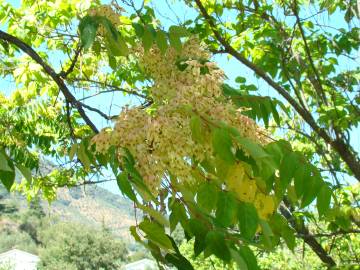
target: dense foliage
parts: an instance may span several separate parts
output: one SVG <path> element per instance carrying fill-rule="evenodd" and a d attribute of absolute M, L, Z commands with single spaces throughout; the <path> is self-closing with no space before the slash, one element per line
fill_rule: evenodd
<path fill-rule="evenodd" d="M 105 228 L 101 229 L 80 223 L 59 221 L 55 216 L 50 217 L 46 216 L 41 206 L 40 202 L 32 201 L 29 207 L 23 206 L 14 199 L 7 198 L 4 202 L 4 207 L 0 212 L 0 253 L 5 252 L 15 248 L 23 250 L 39 256 L 40 260 L 38 267 L 45 270 L 56 269 L 119 269 L 127 260 L 128 251 L 123 241 Z M 0 193 L 5 189 L 0 185 Z M 1 264 L 0 269 L 7 267 Z M 9 270 L 14 269 L 9 266 Z"/>
<path fill-rule="evenodd" d="M 293 0 L 271 1 L 256 0 L 242 1 L 176 1 L 180 9 L 189 10 L 193 15 L 187 21 L 174 16 L 178 23 L 168 25 L 172 18 L 161 13 L 167 1 L 113 1 L 111 5 L 102 5 L 96 1 L 26 1 L 16 8 L 1 0 L 0 17 L 4 31 L 0 30 L 1 52 L 0 72 L 4 79 L 14 77 L 15 91 L 0 93 L 0 179 L 7 188 L 25 193 L 30 199 L 40 192 L 50 200 L 54 199 L 58 187 L 106 181 L 115 178 L 121 191 L 145 214 L 130 230 L 135 240 L 145 246 L 157 260 L 160 267 L 171 264 L 179 269 L 195 269 L 171 235 L 177 226 L 181 227 L 196 256 L 217 256 L 219 263 L 246 269 L 259 269 L 257 249 L 262 254 L 273 251 L 280 243 L 294 252 L 302 244 L 307 246 L 318 259 L 318 266 L 341 268 L 358 266 L 358 234 L 360 228 L 359 197 L 360 165 L 355 134 L 360 120 L 358 80 L 358 67 L 354 58 L 359 45 L 358 11 L 356 1 L 303 1 Z M 260 82 L 257 87 L 239 73 L 234 81 L 226 80 L 226 74 L 214 61 L 213 55 L 230 55 L 234 61 L 247 67 Z M 43 157 L 56 160 L 60 167 L 45 174 L 37 173 Z M 14 183 L 16 171 L 24 176 L 22 183 Z M 265 86 L 273 91 L 270 96 L 263 95 Z M 122 106 L 129 96 L 134 106 Z M 351 251 L 346 257 L 342 251 L 345 246 Z M 120 92 L 127 95 L 122 98 L 114 95 Z"/>

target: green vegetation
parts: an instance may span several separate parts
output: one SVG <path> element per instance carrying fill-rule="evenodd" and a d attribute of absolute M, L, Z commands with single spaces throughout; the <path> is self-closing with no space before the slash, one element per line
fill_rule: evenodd
<path fill-rule="evenodd" d="M 49 270 L 72 269 L 76 270 L 103 269 L 119 269 L 127 260 L 128 249 L 127 249 L 124 241 L 120 237 L 113 234 L 106 228 L 100 228 L 80 223 L 59 221 L 57 218 L 51 218 L 46 216 L 42 208 L 40 201 L 32 201 L 28 207 L 21 207 L 17 200 L 20 201 L 19 197 L 15 200 L 7 196 L 3 196 L 2 201 L 3 208 L 0 212 L 0 252 L 4 252 L 13 248 L 17 248 L 38 255 L 41 260 L 39 269 Z M 0 186 L 2 192 L 4 188 Z"/>

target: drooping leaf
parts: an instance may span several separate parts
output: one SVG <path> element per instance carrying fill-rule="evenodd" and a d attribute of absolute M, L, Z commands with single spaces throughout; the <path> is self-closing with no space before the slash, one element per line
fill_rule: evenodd
<path fill-rule="evenodd" d="M 161 30 L 160 29 L 157 33 L 156 31 L 156 43 L 158 47 L 163 54 L 165 53 L 168 47 L 167 36 L 165 32 Z"/>
<path fill-rule="evenodd" d="M 226 244 L 225 240 L 225 236 L 222 232 L 216 231 L 209 231 L 207 235 L 206 236 L 206 243 L 205 256 L 209 256 L 213 254 L 226 262 L 230 261 L 231 258 L 230 251 Z"/>
<path fill-rule="evenodd" d="M 7 171 L 11 172 L 12 170 L 10 166 L 8 165 L 8 161 L 6 156 L 0 151 L 0 171 Z"/>
<path fill-rule="evenodd" d="M 323 184 L 323 185 L 320 190 L 320 191 L 317 196 L 317 207 L 319 215 L 320 216 L 324 215 L 329 209 L 330 208 L 330 204 L 332 192 L 331 188 L 326 184 Z"/>
<path fill-rule="evenodd" d="M 136 201 L 136 196 L 133 190 L 129 181 L 127 173 L 123 172 L 117 176 L 117 183 L 120 190 L 120 191 L 130 199 L 133 201 Z"/>
<path fill-rule="evenodd" d="M 249 247 L 245 246 L 241 246 L 239 250 L 239 253 L 241 257 L 245 260 L 247 267 L 248 270 L 260 270 L 259 266 L 258 266 L 256 258 L 253 252 Z"/>
<path fill-rule="evenodd" d="M 97 30 L 99 24 L 98 23 L 93 17 L 89 16 L 85 16 L 80 22 L 79 26 L 80 38 L 82 45 L 84 49 L 85 50 L 89 49 L 93 43 L 95 39 Z"/>
<path fill-rule="evenodd" d="M 236 139 L 247 152 L 255 159 L 259 159 L 264 158 L 269 156 L 263 148 L 259 145 L 253 141 L 247 138 L 236 137 Z"/>
<path fill-rule="evenodd" d="M 219 157 L 230 165 L 234 164 L 235 160 L 235 156 L 232 150 L 233 145 L 232 142 L 231 138 L 228 131 L 225 129 L 216 128 L 212 133 L 212 143 L 214 150 L 215 154 L 219 156 Z"/>
<path fill-rule="evenodd" d="M 249 203 L 245 203 L 241 202 L 238 207 L 238 214 L 239 226 L 241 234 L 245 239 L 251 240 L 254 236 L 258 227 L 259 221 L 258 215 L 256 209 L 253 204 Z"/>
<path fill-rule="evenodd" d="M 146 237 L 155 243 L 156 243 L 161 247 L 167 250 L 173 250 L 172 244 L 170 240 L 166 234 L 165 233 L 164 229 L 159 225 L 155 223 L 148 220 L 144 220 L 139 224 L 139 228 L 144 232 L 146 233 Z"/>
<path fill-rule="evenodd" d="M 15 168 L 11 160 L 7 160 L 7 163 L 8 167 L 12 170 L 5 170 L 7 171 L 0 170 L 0 179 L 3 184 L 9 192 L 15 180 Z"/>
<path fill-rule="evenodd" d="M 234 222 L 236 218 L 237 206 L 237 202 L 235 197 L 232 193 L 228 192 L 220 192 L 219 194 L 216 212 L 216 223 L 220 225 L 220 226 L 227 227 L 234 223 Z"/>
<path fill-rule="evenodd" d="M 203 143 L 205 139 L 204 137 L 204 133 L 202 128 L 202 124 L 201 120 L 199 116 L 195 115 L 190 119 L 190 127 L 192 134 L 192 138 L 195 142 L 202 143 Z"/>
<path fill-rule="evenodd" d="M 204 183 L 199 189 L 198 193 L 197 194 L 197 200 L 199 207 L 203 209 L 207 212 L 210 213 L 216 207 L 218 199 L 219 190 L 217 190 L 214 184 L 210 183 Z"/>
<path fill-rule="evenodd" d="M 16 166 L 20 171 L 23 176 L 24 176 L 27 181 L 31 181 L 32 177 L 31 170 L 28 168 L 20 164 L 17 164 Z"/>

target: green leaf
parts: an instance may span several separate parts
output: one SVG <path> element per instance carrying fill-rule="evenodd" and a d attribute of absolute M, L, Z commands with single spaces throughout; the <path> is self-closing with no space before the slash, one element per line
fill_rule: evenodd
<path fill-rule="evenodd" d="M 150 215 L 155 220 L 160 224 L 165 227 L 169 227 L 169 222 L 161 213 L 157 211 L 152 208 L 146 206 L 139 203 L 137 205 L 138 209 L 139 208 Z"/>
<path fill-rule="evenodd" d="M 32 177 L 31 170 L 20 164 L 17 164 L 16 166 L 20 171 L 23 176 L 24 176 L 27 181 L 31 181 Z"/>
<path fill-rule="evenodd" d="M 247 267 L 248 270 L 258 270 L 260 269 L 257 263 L 256 257 L 255 256 L 250 248 L 246 246 L 241 246 L 239 252 L 240 256 L 245 260 Z"/>
<path fill-rule="evenodd" d="M 8 160 L 7 163 L 11 170 L 12 171 L 4 171 L 0 170 L 0 179 L 3 184 L 9 192 L 15 180 L 15 168 L 11 160 Z"/>
<path fill-rule="evenodd" d="M 140 38 L 143 36 L 144 32 L 144 28 L 141 24 L 135 23 L 132 24 L 132 25 L 135 30 L 136 35 Z"/>
<path fill-rule="evenodd" d="M 220 129 L 218 128 L 213 131 L 212 136 L 212 143 L 214 150 L 215 154 L 219 156 L 219 157 L 230 165 L 234 164 L 235 162 L 235 156 L 233 152 L 232 151 L 232 147 L 233 147 L 231 138 L 227 130 L 225 129 Z"/>
<path fill-rule="evenodd" d="M 154 39 L 153 34 L 150 28 L 145 26 L 144 31 L 142 38 L 142 41 L 145 51 L 148 51 L 151 47 L 153 43 Z"/>
<path fill-rule="evenodd" d="M 187 228 L 186 224 L 187 218 L 186 210 L 183 204 L 181 203 L 177 200 L 176 200 L 172 203 L 171 207 L 171 211 L 172 210 L 169 218 L 170 224 L 170 231 L 173 232 L 179 222 L 182 224 L 183 228 Z"/>
<path fill-rule="evenodd" d="M 149 220 L 144 220 L 139 224 L 139 228 L 144 232 L 146 233 L 146 238 L 147 238 L 157 244 L 161 247 L 167 250 L 173 250 L 172 244 L 169 238 L 168 237 L 165 233 L 163 228 L 157 224 L 153 222 L 147 221 Z"/>
<path fill-rule="evenodd" d="M 320 191 L 317 196 L 317 207 L 319 215 L 320 216 L 322 216 L 329 210 L 330 206 L 332 191 L 330 187 L 326 184 L 325 184 L 321 187 Z"/>
<path fill-rule="evenodd" d="M 136 196 L 134 192 L 128 179 L 128 177 L 127 173 L 123 172 L 117 176 L 117 183 L 119 188 L 121 192 L 125 195 L 131 200 L 135 202 L 137 201 Z"/>
<path fill-rule="evenodd" d="M 280 118 L 279 114 L 277 110 L 275 101 L 271 101 L 271 108 L 273 116 L 274 119 L 277 125 L 280 126 Z"/>
<path fill-rule="evenodd" d="M 311 175 L 311 168 L 309 168 L 309 172 L 304 179 L 306 184 L 306 189 L 305 187 L 302 199 L 301 206 L 303 208 L 309 205 L 317 196 L 323 184 L 323 182 L 319 175 L 315 175 L 313 171 L 313 175 Z"/>
<path fill-rule="evenodd" d="M 169 37 L 170 45 L 174 48 L 179 52 L 180 52 L 182 48 L 182 44 L 181 41 L 180 36 L 174 33 L 170 32 L 169 35 Z"/>
<path fill-rule="evenodd" d="M 195 219 L 190 219 L 188 224 L 189 224 L 190 233 L 194 236 L 195 236 L 194 250 L 194 254 L 196 258 L 204 249 L 205 249 L 206 245 L 205 241 L 206 235 L 208 231 L 207 227 L 201 222 L 199 220 Z"/>
<path fill-rule="evenodd" d="M 6 155 L 1 152 L 0 153 L 0 171 L 7 171 L 11 172 L 13 171 L 9 165 L 8 166 L 8 161 Z"/>
<path fill-rule="evenodd" d="M 242 84 L 246 82 L 246 78 L 244 77 L 238 76 L 237 78 L 236 76 L 235 82 Z"/>
<path fill-rule="evenodd" d="M 70 161 L 72 161 L 74 157 L 74 156 L 76 153 L 78 149 L 78 143 L 77 145 L 76 143 L 72 145 L 70 150 L 69 153 L 69 157 Z"/>
<path fill-rule="evenodd" d="M 247 264 L 243 257 L 240 254 L 237 250 L 231 248 L 230 251 L 230 253 L 232 258 L 237 264 L 239 268 L 237 269 L 244 270 L 248 270 Z"/>
<path fill-rule="evenodd" d="M 115 56 L 126 56 L 129 54 L 129 50 L 127 46 L 126 42 L 122 36 L 118 34 L 116 39 L 111 35 L 107 35 L 107 45 L 111 53 Z"/>
<path fill-rule="evenodd" d="M 205 139 L 204 133 L 202 129 L 202 123 L 200 117 L 197 115 L 195 115 L 191 117 L 190 123 L 190 127 L 192 134 L 192 138 L 195 142 L 202 143 L 206 140 Z"/>
<path fill-rule="evenodd" d="M 227 246 L 225 241 L 225 237 L 223 233 L 218 231 L 209 231 L 206 236 L 206 241 L 205 239 L 206 244 L 205 255 L 206 257 L 211 255 L 212 254 L 225 261 L 226 262 L 230 261 L 231 257 L 229 248 Z"/>
<path fill-rule="evenodd" d="M 95 39 L 98 26 L 98 24 L 92 17 L 88 16 L 85 16 L 80 22 L 79 26 L 80 38 L 82 45 L 84 49 L 85 50 L 89 49 L 93 43 Z"/>
<path fill-rule="evenodd" d="M 259 145 L 253 141 L 247 138 L 236 137 L 236 139 L 247 152 L 255 159 L 259 159 L 264 158 L 269 156 L 263 148 Z"/>
<path fill-rule="evenodd" d="M 260 219 L 259 218 L 259 223 L 261 227 L 263 234 L 263 238 L 265 247 L 270 250 L 271 249 L 273 248 L 273 237 L 274 235 L 267 221 Z"/>
<path fill-rule="evenodd" d="M 216 212 L 216 223 L 220 225 L 220 226 L 227 227 L 234 223 L 234 222 L 236 218 L 237 206 L 237 202 L 233 194 L 229 192 L 220 192 L 219 195 Z"/>
<path fill-rule="evenodd" d="M 130 226 L 130 232 L 133 237 L 134 237 L 135 241 L 140 242 L 142 242 L 141 238 L 138 234 L 136 228 L 136 226 Z"/>
<path fill-rule="evenodd" d="M 77 155 L 83 166 L 86 171 L 90 171 L 90 167 L 91 163 L 89 158 L 86 152 L 85 147 L 83 143 L 81 143 L 78 150 Z"/>
<path fill-rule="evenodd" d="M 160 30 L 156 33 L 156 43 L 158 47 L 162 53 L 163 54 L 165 53 L 168 47 L 167 38 L 166 33 L 164 31 Z"/>
<path fill-rule="evenodd" d="M 289 184 L 295 173 L 295 172 L 299 165 L 299 161 L 297 155 L 293 152 L 289 152 L 291 153 L 286 154 L 283 158 L 280 165 L 280 172 L 281 188 L 284 190 Z"/>
<path fill-rule="evenodd" d="M 294 251 L 296 243 L 295 231 L 288 226 L 287 226 L 285 227 L 284 227 L 281 233 L 281 235 L 284 239 L 287 246 L 290 250 Z"/>
<path fill-rule="evenodd" d="M 194 269 L 190 262 L 183 256 L 180 253 L 174 254 L 169 253 L 165 255 L 165 260 L 170 263 L 172 264 L 180 270 L 194 270 Z"/>
<path fill-rule="evenodd" d="M 169 27 L 169 33 L 176 35 L 180 37 L 185 37 L 190 35 L 190 34 L 186 28 L 185 27 L 173 25 Z"/>
<path fill-rule="evenodd" d="M 200 208 L 204 209 L 206 212 L 210 213 L 216 207 L 218 199 L 219 190 L 217 190 L 215 185 L 211 183 L 205 183 L 201 185 L 197 194 L 197 202 Z"/>
<path fill-rule="evenodd" d="M 299 198 L 303 195 L 304 191 L 305 184 L 306 180 L 310 178 L 310 173 L 309 169 L 307 165 L 303 165 L 300 163 L 299 162 L 297 170 L 295 171 L 294 178 L 294 183 L 296 194 Z"/>
<path fill-rule="evenodd" d="M 249 240 L 251 240 L 254 236 L 256 232 L 259 223 L 259 219 L 256 208 L 252 205 L 254 204 L 241 202 L 238 207 L 238 212 L 239 228 L 243 237 Z"/>

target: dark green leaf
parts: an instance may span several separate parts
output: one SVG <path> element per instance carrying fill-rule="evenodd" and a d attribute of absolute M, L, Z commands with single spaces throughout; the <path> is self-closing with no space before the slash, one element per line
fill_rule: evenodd
<path fill-rule="evenodd" d="M 15 178 L 15 168 L 11 160 L 8 160 L 8 166 L 10 167 L 11 171 L 4 171 L 0 170 L 0 179 L 3 184 L 9 192 L 14 182 Z"/>
<path fill-rule="evenodd" d="M 319 215 L 320 216 L 324 215 L 329 209 L 330 207 L 330 203 L 331 199 L 332 191 L 328 185 L 327 184 L 323 184 L 323 185 L 320 190 L 320 191 L 317 196 L 317 207 Z"/>
<path fill-rule="evenodd" d="M 241 234 L 245 239 L 251 240 L 254 236 L 258 227 L 258 224 L 259 220 L 258 215 L 256 209 L 253 204 L 249 203 L 245 203 L 241 202 L 238 207 L 238 212 L 239 226 Z"/>
<path fill-rule="evenodd" d="M 280 165 L 280 173 L 281 187 L 283 190 L 287 187 L 294 175 L 296 170 L 299 166 L 299 161 L 297 155 L 293 152 L 288 152 L 283 158 Z"/>
<path fill-rule="evenodd" d="M 161 247 L 168 250 L 173 250 L 172 244 L 170 240 L 166 234 L 163 228 L 157 224 L 153 222 L 147 221 L 149 220 L 145 220 L 139 224 L 139 228 L 144 232 L 146 233 L 146 237 L 150 240 L 157 244 Z"/>
<path fill-rule="evenodd" d="M 17 164 L 16 166 L 20 171 L 23 176 L 24 176 L 27 181 L 31 181 L 32 177 L 31 170 L 28 168 L 20 164 Z"/>
<path fill-rule="evenodd" d="M 119 188 L 123 194 L 133 201 L 136 201 L 136 196 L 134 192 L 128 179 L 128 176 L 124 171 L 117 176 L 117 183 Z"/>
<path fill-rule="evenodd" d="M 233 147 L 231 138 L 227 130 L 225 129 L 218 129 L 220 128 L 213 130 L 212 137 L 212 142 L 215 154 L 219 156 L 219 157 L 230 165 L 234 164 L 235 160 L 235 156 L 233 152 L 232 151 L 232 147 Z"/>
<path fill-rule="evenodd" d="M 0 153 L 0 171 L 9 171 L 9 172 L 13 171 L 9 165 L 8 166 L 8 161 L 6 155 L 1 152 Z"/>
<path fill-rule="evenodd" d="M 205 256 L 209 256 L 213 254 L 226 262 L 230 261 L 231 257 L 229 248 L 227 246 L 225 241 L 225 237 L 223 233 L 218 231 L 209 231 L 207 235 L 206 236 L 206 243 Z"/>
<path fill-rule="evenodd" d="M 145 51 L 148 51 L 151 47 L 153 45 L 154 37 L 152 32 L 150 28 L 145 26 L 144 31 L 142 38 L 142 41 Z"/>
<path fill-rule="evenodd" d="M 218 198 L 219 190 L 217 190 L 215 185 L 211 183 L 204 183 L 199 189 L 199 190 L 197 194 L 197 200 L 199 207 L 203 209 L 207 212 L 209 213 L 216 207 Z"/>
<path fill-rule="evenodd" d="M 227 227 L 234 223 L 236 217 L 237 207 L 237 202 L 233 194 L 229 192 L 219 192 L 219 196 L 217 205 L 216 214 L 216 223 L 220 225 L 220 226 Z"/>
<path fill-rule="evenodd" d="M 165 53 L 168 47 L 167 38 L 166 33 L 164 31 L 160 30 L 156 33 L 156 43 L 158 47 L 163 54 Z"/>
<path fill-rule="evenodd" d="M 260 269 L 257 263 L 256 257 L 255 256 L 250 248 L 246 246 L 241 246 L 239 252 L 240 256 L 245 260 L 247 267 L 248 270 L 258 270 Z"/>
<path fill-rule="evenodd" d="M 259 159 L 263 158 L 268 157 L 268 155 L 264 149 L 259 145 L 253 141 L 247 138 L 244 138 L 236 137 L 236 139 L 247 152 L 255 159 Z"/>
<path fill-rule="evenodd" d="M 190 126 L 192 134 L 192 138 L 195 142 L 202 143 L 204 142 L 205 138 L 204 139 L 204 134 L 202 128 L 202 123 L 200 117 L 197 115 L 194 116 L 193 115 L 190 121 Z"/>

